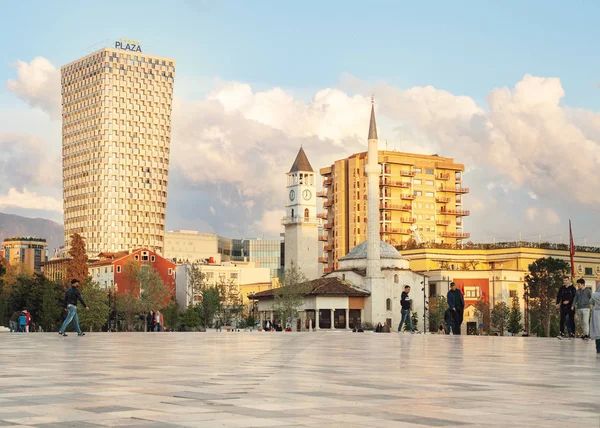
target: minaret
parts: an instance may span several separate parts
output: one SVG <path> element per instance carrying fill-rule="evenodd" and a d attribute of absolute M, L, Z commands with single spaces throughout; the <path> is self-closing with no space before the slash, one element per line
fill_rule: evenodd
<path fill-rule="evenodd" d="M 316 215 L 316 190 L 315 173 L 303 149 L 301 147 L 290 170 L 287 174 L 287 188 L 288 194 L 286 206 L 286 216 L 282 222 L 285 226 L 285 239 L 284 243 L 285 253 L 285 269 L 289 268 L 292 261 L 310 281 L 320 276 L 318 258 L 318 233 L 319 221 Z"/>
<path fill-rule="evenodd" d="M 381 278 L 380 240 L 379 207 L 379 190 L 380 168 L 378 161 L 378 141 L 374 109 L 374 101 L 372 97 L 372 104 L 368 140 L 368 146 L 367 163 L 365 170 L 367 175 L 368 189 L 368 221 L 367 238 L 368 242 L 367 253 L 367 283 L 370 278 Z"/>

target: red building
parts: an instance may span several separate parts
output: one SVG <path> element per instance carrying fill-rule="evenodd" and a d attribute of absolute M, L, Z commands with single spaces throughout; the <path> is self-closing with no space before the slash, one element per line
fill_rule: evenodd
<path fill-rule="evenodd" d="M 480 298 L 484 298 L 482 299 L 489 303 L 489 278 L 455 278 L 454 281 L 457 287 L 463 294 L 465 302 L 465 308 L 471 305 L 475 305 Z"/>
<path fill-rule="evenodd" d="M 135 250 L 131 252 L 109 253 L 99 253 L 99 260 L 90 264 L 89 269 L 91 278 L 97 282 L 104 288 L 115 286 L 118 294 L 122 294 L 131 290 L 133 286 L 132 282 L 128 275 L 126 267 L 128 263 L 137 262 L 143 265 L 150 266 L 157 271 L 166 286 L 170 289 L 173 296 L 175 292 L 175 271 L 176 265 L 153 251 L 144 248 Z"/>

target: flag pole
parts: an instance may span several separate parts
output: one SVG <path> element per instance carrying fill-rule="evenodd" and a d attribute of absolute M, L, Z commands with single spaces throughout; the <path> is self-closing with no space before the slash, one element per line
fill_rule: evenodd
<path fill-rule="evenodd" d="M 574 257 L 575 249 L 572 230 L 571 220 L 569 218 L 569 233 L 570 237 L 569 244 L 570 261 L 571 267 L 571 278 L 573 279 L 575 278 L 575 274 Z"/>

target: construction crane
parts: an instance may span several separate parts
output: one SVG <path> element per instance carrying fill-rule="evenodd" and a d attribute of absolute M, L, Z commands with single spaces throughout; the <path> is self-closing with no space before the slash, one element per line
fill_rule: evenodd
<path fill-rule="evenodd" d="M 418 245 L 424 244 L 423 243 L 424 241 L 420 233 L 416 224 L 412 224 L 410 228 L 411 233 L 413 238 Z"/>

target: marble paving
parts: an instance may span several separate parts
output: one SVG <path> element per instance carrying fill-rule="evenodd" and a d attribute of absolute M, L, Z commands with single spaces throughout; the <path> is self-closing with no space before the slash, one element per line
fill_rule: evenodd
<path fill-rule="evenodd" d="M 600 358 L 596 355 L 593 343 L 575 340 L 499 337 L 469 337 L 333 332 L 305 333 L 99 333 L 63 338 L 55 334 L 0 334 L 0 426 L 55 427 L 346 427 L 600 427 Z"/>

